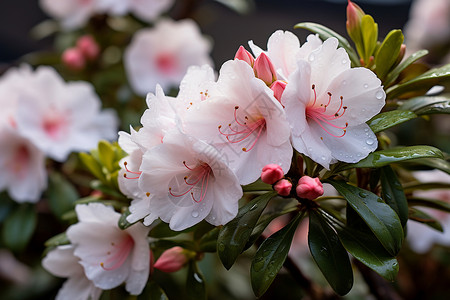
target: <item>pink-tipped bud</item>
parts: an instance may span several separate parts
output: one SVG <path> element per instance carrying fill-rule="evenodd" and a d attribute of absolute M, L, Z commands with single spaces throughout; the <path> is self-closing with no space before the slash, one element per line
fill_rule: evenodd
<path fill-rule="evenodd" d="M 246 62 L 251 66 L 253 67 L 254 65 L 254 59 L 253 55 L 249 52 L 242 46 L 241 45 L 235 55 L 235 59 L 242 60 Z"/>
<path fill-rule="evenodd" d="M 281 103 L 281 98 L 284 91 L 286 87 L 287 83 L 284 81 L 280 80 L 276 80 L 270 87 L 274 93 L 274 97 Z"/>
<path fill-rule="evenodd" d="M 153 267 L 163 272 L 169 273 L 177 271 L 184 267 L 189 260 L 195 256 L 195 253 L 178 246 L 165 250 L 155 263 Z"/>
<path fill-rule="evenodd" d="M 98 56 L 100 52 L 100 49 L 98 44 L 91 35 L 84 35 L 77 40 L 76 46 L 81 52 L 88 60 L 95 60 Z"/>
<path fill-rule="evenodd" d="M 262 80 L 269 86 L 271 86 L 273 82 L 277 80 L 277 77 L 275 69 L 270 59 L 265 53 L 261 53 L 255 61 L 253 66 L 254 72 L 256 77 Z"/>
<path fill-rule="evenodd" d="M 279 165 L 275 164 L 269 164 L 265 166 L 264 166 L 262 170 L 261 176 L 261 180 L 265 183 L 269 184 L 273 184 L 284 177 L 284 173 L 282 169 Z"/>
<path fill-rule="evenodd" d="M 84 56 L 78 48 L 69 48 L 64 51 L 62 55 L 62 61 L 66 66 L 72 70 L 78 71 L 83 69 L 85 66 L 86 62 Z"/>
<path fill-rule="evenodd" d="M 312 200 L 313 200 L 324 194 L 323 186 L 319 179 L 320 178 L 312 178 L 308 176 L 304 176 L 299 179 L 298 184 L 296 188 L 296 192 L 299 197 L 302 198 Z"/>
<path fill-rule="evenodd" d="M 357 5 L 351 1 L 350 0 L 348 1 L 347 10 L 347 18 L 346 25 L 347 31 L 350 36 L 355 42 L 360 40 L 362 38 L 361 33 L 361 20 L 364 15 L 365 15 L 364 11 Z"/>
<path fill-rule="evenodd" d="M 279 195 L 284 196 L 288 196 L 290 193 L 292 188 L 292 184 L 289 180 L 285 179 L 281 179 L 274 185 L 274 189 Z"/>

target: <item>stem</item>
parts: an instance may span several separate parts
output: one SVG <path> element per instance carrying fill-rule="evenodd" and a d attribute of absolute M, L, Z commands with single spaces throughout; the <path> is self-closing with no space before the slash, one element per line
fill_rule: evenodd
<path fill-rule="evenodd" d="M 355 259 L 354 264 L 358 269 L 363 277 L 371 292 L 375 297 L 376 299 L 381 300 L 400 300 L 402 299 L 394 289 L 390 283 L 376 273 L 365 265 Z"/>

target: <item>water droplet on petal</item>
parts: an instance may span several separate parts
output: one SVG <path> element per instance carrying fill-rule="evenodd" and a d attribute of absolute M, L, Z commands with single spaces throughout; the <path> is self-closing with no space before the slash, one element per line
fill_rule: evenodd
<path fill-rule="evenodd" d="M 374 140 L 370 138 L 366 140 L 366 143 L 369 145 L 373 145 L 374 144 Z"/>
<path fill-rule="evenodd" d="M 376 98 L 380 100 L 381 99 L 383 98 L 384 94 L 385 93 L 381 90 L 379 90 L 375 95 Z"/>
<path fill-rule="evenodd" d="M 347 83 L 347 81 L 345 79 L 343 82 L 342 80 L 342 85 L 346 85 Z"/>
<path fill-rule="evenodd" d="M 366 90 L 369 86 L 367 83 L 363 85 L 363 86 Z"/>
<path fill-rule="evenodd" d="M 199 212 L 197 211 L 192 211 L 191 215 L 193 218 L 197 218 L 199 216 Z"/>
<path fill-rule="evenodd" d="M 347 62 L 346 58 L 345 60 L 344 58 L 341 62 L 342 64 L 346 64 Z"/>
<path fill-rule="evenodd" d="M 321 157 L 322 160 L 326 160 L 326 157 L 324 156 Z"/>
<path fill-rule="evenodd" d="M 364 131 L 367 132 L 370 130 L 367 128 L 366 127 Z"/>
<path fill-rule="evenodd" d="M 312 61 L 310 62 L 314 61 L 315 57 L 315 55 L 314 54 L 310 54 L 309 59 L 309 61 Z"/>

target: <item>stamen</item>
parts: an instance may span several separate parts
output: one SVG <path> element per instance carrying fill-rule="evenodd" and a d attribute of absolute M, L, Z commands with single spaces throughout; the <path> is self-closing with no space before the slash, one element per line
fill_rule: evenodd
<path fill-rule="evenodd" d="M 108 271 L 115 270 L 121 267 L 128 257 L 130 252 L 134 245 L 134 241 L 131 236 L 127 235 L 121 242 L 117 247 L 114 243 L 110 243 L 115 249 L 114 254 L 108 258 L 105 262 L 101 262 L 100 265 L 103 269 Z M 111 251 L 107 251 L 107 256 L 111 255 Z"/>

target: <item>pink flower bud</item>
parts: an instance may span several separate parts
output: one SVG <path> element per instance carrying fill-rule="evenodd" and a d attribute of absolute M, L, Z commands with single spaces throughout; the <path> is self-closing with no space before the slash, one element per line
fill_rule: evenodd
<path fill-rule="evenodd" d="M 251 66 L 253 67 L 254 63 L 254 58 L 251 53 L 250 53 L 242 46 L 241 45 L 236 53 L 235 58 L 236 59 L 242 60 L 246 62 Z"/>
<path fill-rule="evenodd" d="M 85 57 L 89 60 L 95 60 L 98 56 L 100 52 L 100 49 L 98 44 L 91 35 L 84 35 L 77 40 L 76 46 Z"/>
<path fill-rule="evenodd" d="M 312 178 L 308 176 L 304 176 L 299 179 L 298 184 L 296 188 L 296 192 L 299 197 L 302 198 L 312 200 L 313 200 L 324 194 L 323 186 L 319 179 L 320 178 Z"/>
<path fill-rule="evenodd" d="M 255 61 L 253 67 L 255 74 L 256 77 L 264 81 L 268 86 L 272 85 L 273 82 L 277 80 L 277 77 L 275 69 L 270 59 L 265 53 L 261 53 Z"/>
<path fill-rule="evenodd" d="M 283 196 L 287 196 L 289 195 L 292 188 L 292 184 L 289 180 L 285 179 L 281 179 L 275 184 L 274 189 L 279 195 Z"/>
<path fill-rule="evenodd" d="M 187 263 L 189 259 L 195 256 L 195 253 L 184 249 L 184 248 L 177 246 L 164 251 L 162 254 L 154 264 L 154 268 L 158 269 L 161 271 L 168 273 L 175 272 L 181 269 Z"/>
<path fill-rule="evenodd" d="M 360 41 L 362 37 L 361 34 L 361 20 L 365 13 L 360 7 L 349 0 L 348 2 L 347 11 L 347 18 L 346 25 L 347 31 L 350 36 L 355 42 Z"/>
<path fill-rule="evenodd" d="M 262 170 L 261 176 L 261 180 L 265 183 L 269 184 L 273 184 L 284 177 L 284 173 L 282 169 L 279 165 L 275 164 L 269 164 L 265 166 L 264 166 Z"/>
<path fill-rule="evenodd" d="M 76 71 L 82 70 L 85 66 L 86 62 L 84 57 L 80 50 L 77 48 L 69 48 L 64 51 L 62 55 L 62 62 L 69 68 Z"/>
<path fill-rule="evenodd" d="M 286 87 L 287 83 L 284 81 L 280 80 L 276 80 L 270 87 L 274 93 L 274 97 L 281 103 L 281 98 L 284 91 Z"/>

